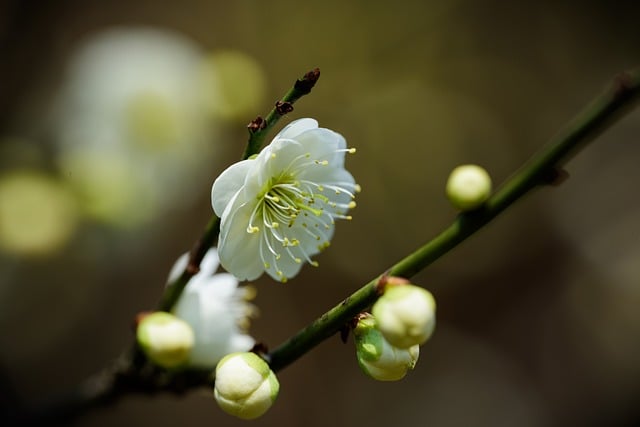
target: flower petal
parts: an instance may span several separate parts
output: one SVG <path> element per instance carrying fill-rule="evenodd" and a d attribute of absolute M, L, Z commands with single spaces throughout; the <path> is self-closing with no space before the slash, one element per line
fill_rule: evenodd
<path fill-rule="evenodd" d="M 215 214 L 221 217 L 225 209 L 233 197 L 242 187 L 245 181 L 246 177 L 252 166 L 254 160 L 246 160 L 233 164 L 228 168 L 214 181 L 211 192 L 212 206 Z"/>
<path fill-rule="evenodd" d="M 255 280 L 264 270 L 263 263 L 258 256 L 259 252 L 260 232 L 248 233 L 247 228 L 252 214 L 257 202 L 255 198 L 248 200 L 240 192 L 232 201 L 222 215 L 221 229 L 219 238 L 218 251 L 221 265 L 240 280 Z"/>
<path fill-rule="evenodd" d="M 283 128 L 274 138 L 274 140 L 281 139 L 294 139 L 303 132 L 314 128 L 318 128 L 318 123 L 315 119 L 307 118 L 304 118 L 293 121 Z"/>

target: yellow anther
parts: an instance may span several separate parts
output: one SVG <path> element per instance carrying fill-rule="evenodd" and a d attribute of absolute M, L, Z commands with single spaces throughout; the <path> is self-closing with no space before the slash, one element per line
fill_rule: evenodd
<path fill-rule="evenodd" d="M 248 226 L 246 230 L 248 234 L 249 233 L 252 234 L 258 232 L 259 232 L 259 227 L 253 226 Z"/>
<path fill-rule="evenodd" d="M 355 154 L 356 152 L 356 148 L 350 148 L 347 150 L 349 154 Z"/>

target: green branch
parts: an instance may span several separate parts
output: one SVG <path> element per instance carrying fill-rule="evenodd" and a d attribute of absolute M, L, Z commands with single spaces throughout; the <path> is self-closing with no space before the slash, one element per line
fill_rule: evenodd
<path fill-rule="evenodd" d="M 425 268 L 455 247 L 484 226 L 516 201 L 537 186 L 556 183 L 562 176 L 561 167 L 575 152 L 596 137 L 624 113 L 625 109 L 629 108 L 640 92 L 640 69 L 618 75 L 604 93 L 598 97 L 589 105 L 556 136 L 550 142 L 548 146 L 530 160 L 491 197 L 482 208 L 475 211 L 460 214 L 452 224 L 429 242 L 391 267 L 385 274 L 393 276 L 411 277 Z M 382 275 L 368 283 L 270 353 L 267 358 L 273 370 L 280 370 L 293 362 L 327 338 L 335 334 L 356 315 L 370 307 L 379 298 L 378 283 Z"/>

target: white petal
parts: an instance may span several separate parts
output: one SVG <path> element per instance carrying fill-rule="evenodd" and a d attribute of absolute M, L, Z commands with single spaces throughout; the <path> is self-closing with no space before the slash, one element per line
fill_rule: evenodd
<path fill-rule="evenodd" d="M 237 334 L 232 336 L 230 342 L 228 343 L 229 345 L 226 349 L 226 354 L 237 352 L 245 351 L 249 351 L 255 344 L 254 338 L 248 335 L 244 334 Z"/>
<path fill-rule="evenodd" d="M 218 268 L 219 264 L 219 258 L 217 252 L 215 248 L 210 248 L 205 255 L 200 265 L 200 272 L 197 274 L 208 275 L 213 275 Z"/>
<path fill-rule="evenodd" d="M 322 128 L 308 130 L 300 135 L 295 139 L 306 148 L 304 149 L 310 152 L 313 158 L 319 160 L 327 160 L 331 164 L 340 167 L 344 165 L 345 152 L 338 151 L 346 148 L 346 141 L 342 135 L 328 129 Z"/>
<path fill-rule="evenodd" d="M 273 263 L 266 271 L 274 280 L 281 281 L 285 278 L 289 278 L 293 277 L 298 274 L 298 273 L 302 267 L 305 258 L 300 257 L 302 262 L 298 263 L 287 254 L 283 253 L 282 257 L 277 261 L 277 265 L 278 269 L 283 274 L 278 274 Z"/>
<path fill-rule="evenodd" d="M 167 280 L 167 284 L 171 283 L 178 279 L 178 278 L 186 268 L 188 264 L 189 253 L 187 252 L 179 257 L 174 264 L 171 269 Z"/>
<path fill-rule="evenodd" d="M 318 127 L 318 123 L 316 120 L 309 118 L 303 118 L 294 121 L 290 123 L 284 128 L 275 136 L 274 140 L 281 139 L 294 139 L 300 134 L 305 131 Z"/>
<path fill-rule="evenodd" d="M 257 202 L 255 198 L 247 200 L 239 193 L 223 213 L 218 248 L 221 265 L 240 280 L 253 280 L 260 276 L 264 270 L 263 264 L 259 257 L 259 243 L 262 232 L 248 233 L 247 228 L 249 220 Z"/>
<path fill-rule="evenodd" d="M 215 213 L 220 217 L 231 200 L 234 195 L 242 188 L 246 177 L 253 164 L 254 160 L 245 160 L 234 164 L 228 168 L 214 181 L 211 192 L 212 206 Z"/>
<path fill-rule="evenodd" d="M 307 162 L 311 159 L 304 156 L 309 152 L 301 144 L 294 140 L 288 139 L 277 139 L 271 145 L 271 152 L 273 156 L 265 165 L 264 174 L 270 177 L 280 175 L 281 173 L 290 171 L 291 167 L 303 161 Z"/>
<path fill-rule="evenodd" d="M 325 187 L 336 186 L 344 189 L 352 193 L 355 191 L 355 180 L 351 174 L 346 169 L 329 167 L 319 165 L 316 167 L 311 167 L 306 169 L 299 177 L 301 179 L 312 181 L 325 186 Z M 336 203 L 347 203 L 351 200 L 351 196 L 344 192 L 338 194 L 333 190 L 326 188 L 323 194 Z"/>

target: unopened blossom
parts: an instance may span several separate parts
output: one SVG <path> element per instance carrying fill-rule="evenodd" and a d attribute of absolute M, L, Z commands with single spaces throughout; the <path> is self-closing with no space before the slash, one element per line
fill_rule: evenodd
<path fill-rule="evenodd" d="M 451 203 L 457 208 L 463 211 L 473 210 L 479 208 L 488 199 L 491 194 L 492 188 L 492 181 L 487 171 L 483 168 L 476 165 L 469 164 L 456 167 L 451 173 L 446 184 L 446 194 Z"/>
<path fill-rule="evenodd" d="M 137 328 L 136 335 L 138 343 L 140 347 L 149 359 L 158 365 L 167 368 L 172 368 L 184 364 L 187 360 L 194 344 L 194 334 L 188 323 L 167 312 L 154 312 L 144 317 L 140 322 Z"/>
<path fill-rule="evenodd" d="M 216 367 L 214 396 L 221 409 L 230 414 L 243 419 L 254 419 L 264 414 L 272 405 L 279 393 L 279 383 L 274 373 L 266 362 L 254 353 L 236 353 L 225 356 Z"/>
<path fill-rule="evenodd" d="M 409 284 L 387 286 L 384 293 L 372 307 L 372 313 L 376 320 L 378 328 L 389 343 L 395 347 L 406 348 L 422 344 L 431 336 L 435 327 L 435 301 L 431 293 L 421 287 Z"/>
<path fill-rule="evenodd" d="M 354 198 L 359 189 L 353 177 L 344 167 L 345 154 L 356 151 L 347 147 L 343 136 L 331 130 L 318 127 L 317 121 L 308 118 L 295 121 L 286 126 L 257 157 L 239 162 L 226 169 L 214 183 L 212 189 L 212 205 L 215 213 L 222 219 L 218 247 L 222 266 L 241 280 L 254 280 L 266 271 L 272 278 L 284 282 L 298 273 L 304 262 L 317 265 L 312 257 L 327 247 L 333 235 L 336 219 L 351 219 L 347 211 L 355 206 Z"/>
<path fill-rule="evenodd" d="M 368 313 L 360 319 L 354 329 L 354 333 L 357 361 L 363 372 L 372 378 L 381 381 L 396 381 L 402 379 L 408 371 L 414 368 L 419 356 L 419 346 L 415 345 L 405 349 L 396 347 L 388 343 L 377 327 L 375 318 Z"/>
<path fill-rule="evenodd" d="M 219 262 L 216 250 L 212 248 L 207 253 L 202 261 L 200 271 L 189 280 L 173 310 L 174 314 L 188 323 L 193 330 L 195 338 L 194 346 L 189 356 L 188 365 L 195 367 L 213 369 L 221 358 L 227 354 L 240 351 L 249 351 L 256 342 L 247 332 L 251 317 L 257 309 L 247 301 L 253 298 L 255 291 L 250 287 L 238 287 L 238 280 L 229 273 L 214 274 L 218 267 Z M 177 278 L 187 265 L 189 254 L 184 254 L 175 264 L 170 274 L 169 283 Z"/>

